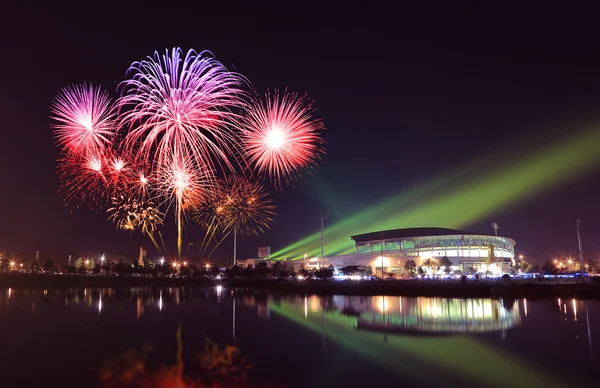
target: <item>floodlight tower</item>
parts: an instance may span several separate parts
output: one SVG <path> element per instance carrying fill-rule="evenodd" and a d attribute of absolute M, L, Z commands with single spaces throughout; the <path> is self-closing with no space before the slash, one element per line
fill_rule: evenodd
<path fill-rule="evenodd" d="M 581 276 L 582 283 L 585 282 L 584 275 L 584 260 L 582 248 L 582 242 L 580 234 L 580 228 L 581 220 L 573 215 L 573 221 L 575 222 L 576 226 L 577 237 L 578 241 L 579 255 L 580 256 Z"/>
<path fill-rule="evenodd" d="M 492 222 L 494 223 L 491 223 L 491 226 L 494 231 L 496 237 L 497 235 L 498 237 L 498 231 L 499 227 L 497 223 L 496 222 Z"/>

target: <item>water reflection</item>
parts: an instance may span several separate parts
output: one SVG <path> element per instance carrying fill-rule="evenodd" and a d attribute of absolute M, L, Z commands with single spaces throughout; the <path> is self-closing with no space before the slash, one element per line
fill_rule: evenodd
<path fill-rule="evenodd" d="M 204 299 L 214 297 L 217 303 L 231 303 L 232 325 L 232 334 L 235 339 L 236 311 L 236 303 L 241 302 L 242 306 L 254 309 L 258 317 L 269 320 L 271 313 L 271 304 L 282 299 L 299 307 L 303 318 L 308 319 L 310 315 L 319 314 L 321 319 L 324 312 L 335 312 L 341 315 L 355 318 L 355 326 L 357 330 L 384 331 L 388 333 L 423 334 L 442 334 L 488 332 L 507 330 L 521 322 L 520 308 L 517 301 L 506 301 L 490 299 L 417 298 L 378 296 L 371 297 L 351 296 L 334 296 L 322 297 L 314 295 L 275 297 L 269 293 L 235 291 L 225 292 L 223 287 L 219 285 L 211 289 L 196 290 L 178 287 L 158 289 L 143 287 L 133 287 L 126 289 L 98 288 L 71 289 L 43 291 L 42 296 L 45 302 L 51 299 L 64 299 L 65 307 L 86 305 L 91 308 L 95 306 L 100 315 L 109 305 L 130 300 L 135 306 L 137 319 L 142 319 L 147 309 L 162 311 L 169 304 L 179 305 L 192 296 Z M 11 304 L 18 304 L 25 300 L 35 309 L 35 291 L 25 290 L 14 291 L 10 288 L 0 294 L 0 308 L 6 308 Z M 567 314 L 567 304 L 559 300 L 559 310 Z M 577 302 L 572 300 L 573 317 L 577 321 Z M 527 314 L 527 301 L 523 300 L 525 318 Z"/>
<path fill-rule="evenodd" d="M 530 320 L 529 327 L 551 320 L 562 327 L 574 327 L 579 338 L 580 353 L 594 362 L 591 322 L 595 318 L 588 312 L 588 302 L 556 299 L 534 302 L 524 300 L 432 298 L 426 297 L 282 295 L 258 290 L 234 290 L 217 286 L 210 288 L 192 288 L 170 287 L 159 288 L 133 287 L 124 289 L 98 288 L 51 290 L 0 290 L 0 319 L 7 310 L 30 311 L 35 307 L 34 315 L 43 314 L 52 303 L 52 310 L 73 312 L 70 316 L 82 317 L 81 311 L 89 311 L 95 322 L 103 323 L 118 319 L 134 327 L 155 327 L 145 323 L 157 320 L 167 323 L 189 304 L 194 317 L 201 316 L 200 326 L 215 321 L 229 342 L 233 339 L 243 348 L 251 338 L 262 337 L 276 326 L 290 324 L 307 329 L 314 340 L 312 347 L 294 342 L 295 335 L 306 330 L 299 330 L 290 336 L 289 348 L 297 348 L 308 357 L 326 357 L 340 349 L 373 361 L 394 375 L 415 374 L 432 386 L 441 386 L 442 378 L 489 382 L 493 379 L 497 386 L 515 386 L 509 377 L 521 379 L 523 385 L 542 380 L 538 372 L 526 362 L 518 361 L 513 354 L 498 350 L 510 349 L 499 338 L 507 333 L 515 346 L 521 346 L 528 338 L 513 330 Z M 436 371 L 436 376 L 428 376 L 428 367 Z M 546 337 L 539 350 L 542 360 Z M 550 334 L 556 336 L 562 334 L 559 329 Z M 448 380 L 446 385 L 452 386 L 453 380 Z M 494 365 L 494 371 L 490 372 L 489 365 Z M 490 346 L 490 337 L 496 344 Z M 461 358 L 455 357 L 459 350 Z M 288 339 L 277 337 L 282 342 Z"/>

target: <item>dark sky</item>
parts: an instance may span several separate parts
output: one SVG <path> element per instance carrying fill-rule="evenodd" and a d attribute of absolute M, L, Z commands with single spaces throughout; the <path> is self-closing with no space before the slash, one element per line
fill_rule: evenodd
<path fill-rule="evenodd" d="M 316 172 L 275 195 L 278 215 L 272 232 L 260 240 L 241 240 L 239 256 L 254 255 L 259 244 L 280 248 L 318 229 L 317 211 L 331 211 L 327 201 L 313 189 L 324 181 L 333 192 L 336 204 L 351 213 L 420 182 L 476 161 L 489 152 L 504 150 L 524 139 L 546 141 L 566 134 L 565 127 L 546 125 L 582 117 L 592 118 L 600 105 L 599 8 L 552 8 L 552 2 L 510 7 L 499 2 L 477 2 L 454 5 L 431 2 L 421 8 L 373 2 L 353 7 L 347 1 L 334 6 L 279 2 L 269 6 L 239 6 L 230 1 L 220 9 L 201 1 L 185 8 L 141 6 L 104 9 L 80 2 L 78 7 L 37 9 L 2 9 L 0 13 L 0 75 L 0 250 L 18 252 L 32 259 L 38 249 L 44 257 L 63 259 L 69 254 L 124 253 L 135 255 L 141 243 L 149 244 L 143 237 L 118 231 L 103 216 L 81 210 L 70 213 L 57 193 L 59 182 L 55 172 L 56 151 L 49 126 L 49 107 L 59 88 L 75 82 L 90 81 L 105 86 L 112 94 L 131 62 L 175 46 L 212 51 L 221 62 L 247 76 L 258 90 L 286 87 L 312 96 L 326 125 L 327 154 Z M 600 233 L 599 174 L 594 172 L 494 213 L 465 229 L 489 233 L 489 222 L 499 222 L 502 234 L 515 238 L 520 249 L 539 263 L 552 255 L 576 252 L 576 238 L 571 216 L 576 213 L 584 220 L 583 237 L 587 254 L 600 253 L 595 237 Z M 230 243 L 218 254 L 229 257 Z M 506 151 L 506 160 L 516 156 Z"/>

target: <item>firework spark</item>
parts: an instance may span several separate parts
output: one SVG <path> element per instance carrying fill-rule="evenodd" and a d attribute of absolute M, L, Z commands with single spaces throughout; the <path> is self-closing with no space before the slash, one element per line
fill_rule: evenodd
<path fill-rule="evenodd" d="M 242 121 L 244 129 L 243 134 L 246 155 L 249 161 L 259 172 L 266 173 L 277 186 L 281 185 L 292 180 L 301 175 L 301 171 L 315 166 L 317 161 L 323 153 L 322 142 L 320 134 L 324 127 L 322 121 L 313 117 L 314 111 L 313 102 L 306 97 L 285 92 L 281 94 L 276 90 L 272 94 L 267 92 L 265 101 L 255 98 L 247 106 L 247 110 Z"/>
<path fill-rule="evenodd" d="M 100 153 L 110 145 L 115 131 L 114 122 L 114 111 L 108 93 L 90 84 L 84 83 L 65 87 L 58 94 L 51 106 L 51 118 L 57 122 L 52 126 L 57 144 L 66 153 L 71 152 L 82 155 L 87 155 Z"/>
<path fill-rule="evenodd" d="M 154 57 L 138 62 L 133 63 L 127 73 L 129 79 L 123 81 L 119 87 L 121 95 L 117 102 L 121 112 L 119 118 L 119 126 L 128 130 L 125 140 L 126 146 L 130 149 L 136 149 L 145 167 L 168 164 L 176 157 L 187 159 L 193 159 L 196 166 L 206 166 L 211 171 L 215 171 L 217 165 L 231 168 L 232 164 L 230 160 L 239 141 L 236 134 L 230 127 L 237 117 L 229 110 L 243 105 L 242 78 L 234 73 L 230 72 L 207 52 L 197 53 L 191 50 L 184 55 L 181 49 L 175 48 L 162 56 L 155 52 Z"/>
<path fill-rule="evenodd" d="M 118 229 L 133 231 L 137 225 L 137 219 L 136 215 L 138 206 L 137 201 L 129 197 L 123 195 L 112 198 L 112 207 L 108 209 L 109 219 L 115 224 Z"/>

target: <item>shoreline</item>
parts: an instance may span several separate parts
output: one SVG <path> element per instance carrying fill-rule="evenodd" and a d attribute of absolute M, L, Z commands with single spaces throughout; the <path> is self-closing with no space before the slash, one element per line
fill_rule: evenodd
<path fill-rule="evenodd" d="M 242 288 L 292 294 L 343 295 L 374 296 L 374 295 L 424 297 L 489 298 L 549 298 L 558 297 L 567 298 L 600 299 L 600 282 L 569 284 L 556 284 L 542 283 L 501 285 L 494 282 L 469 283 L 465 285 L 456 282 L 412 280 L 392 280 L 365 282 L 343 281 L 304 281 L 300 282 L 254 279 L 229 279 L 215 280 L 207 278 L 152 278 L 121 276 L 50 275 L 42 274 L 1 274 L 0 279 L 0 288 L 30 289 L 99 287 L 103 288 L 150 287 L 210 287 L 220 285 L 231 288 Z"/>

